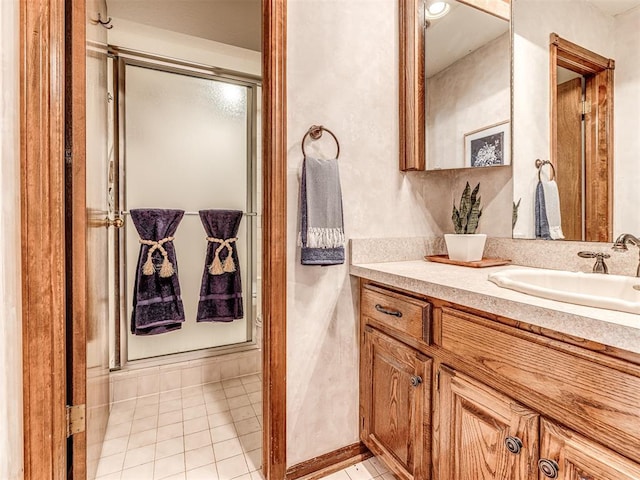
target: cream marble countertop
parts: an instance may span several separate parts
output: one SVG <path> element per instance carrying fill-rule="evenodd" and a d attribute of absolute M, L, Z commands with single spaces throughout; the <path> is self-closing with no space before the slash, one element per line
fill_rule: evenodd
<path fill-rule="evenodd" d="M 360 264 L 352 264 L 349 271 L 353 275 L 406 290 L 459 304 L 533 325 L 640 354 L 640 315 L 577 305 L 545 299 L 499 287 L 487 279 L 488 274 L 507 269 L 520 268 L 532 268 L 513 265 L 483 268 L 471 268 L 418 260 L 407 261 Z"/>

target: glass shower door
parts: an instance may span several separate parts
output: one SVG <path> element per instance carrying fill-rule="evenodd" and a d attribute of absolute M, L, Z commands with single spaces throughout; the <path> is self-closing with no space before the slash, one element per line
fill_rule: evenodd
<path fill-rule="evenodd" d="M 139 249 L 139 237 L 129 215 L 125 215 L 124 243 L 125 269 L 124 295 L 126 300 L 127 359 L 132 360 L 214 347 L 238 344 L 251 341 L 252 323 L 252 288 L 254 272 L 253 217 L 245 215 L 242 219 L 236 245 L 238 252 L 243 286 L 244 318 L 228 323 L 196 323 L 196 315 L 207 244 L 205 231 L 196 212 L 202 209 L 233 209 L 251 213 L 255 196 L 253 192 L 253 90 L 250 85 L 153 65 L 127 60 L 120 63 L 121 121 L 122 160 L 121 166 L 123 209 L 156 208 L 181 209 L 187 211 L 175 235 L 174 245 L 176 250 L 182 296 L 186 317 L 181 329 L 160 335 L 136 336 L 130 333 L 129 324 L 131 316 L 135 271 Z"/>

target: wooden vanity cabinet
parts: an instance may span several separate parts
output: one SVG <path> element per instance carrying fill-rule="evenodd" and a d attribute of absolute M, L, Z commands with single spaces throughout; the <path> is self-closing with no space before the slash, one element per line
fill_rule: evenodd
<path fill-rule="evenodd" d="M 550 338 L 514 322 L 434 299 L 427 299 L 364 281 L 361 285 L 361 345 L 360 386 L 361 439 L 399 478 L 421 480 L 544 480 L 549 477 L 564 480 L 640 480 L 640 359 L 630 359 L 624 351 L 617 357 L 579 346 L 578 340 Z"/>
<path fill-rule="evenodd" d="M 561 480 L 640 480 L 640 465 L 608 449 L 546 419 L 541 419 L 540 479 L 555 478 Z"/>
<path fill-rule="evenodd" d="M 434 477 L 440 479 L 473 480 L 487 479 L 504 480 L 535 480 L 539 476 L 537 471 L 539 415 L 504 395 L 469 377 L 443 366 L 439 371 L 439 404 L 438 413 L 440 461 Z"/>
<path fill-rule="evenodd" d="M 431 449 L 431 420 L 432 360 L 424 354 L 374 327 L 386 327 L 392 332 L 414 336 L 421 339 L 428 335 L 428 303 L 371 286 L 362 290 L 361 302 L 362 322 L 360 380 L 360 436 L 363 443 L 375 454 L 380 457 L 395 474 L 405 480 L 430 479 Z"/>

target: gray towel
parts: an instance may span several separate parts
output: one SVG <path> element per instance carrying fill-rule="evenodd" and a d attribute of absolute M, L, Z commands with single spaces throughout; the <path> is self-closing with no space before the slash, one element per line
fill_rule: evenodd
<path fill-rule="evenodd" d="M 300 206 L 300 227 L 299 244 L 301 248 L 301 264 L 306 265 L 330 265 L 343 264 L 345 260 L 342 199 L 337 159 L 324 160 L 306 157 L 303 162 L 301 181 Z"/>
<path fill-rule="evenodd" d="M 551 240 L 547 216 L 544 192 L 543 186 L 541 181 L 539 181 L 536 187 L 535 196 L 535 235 L 537 239 Z"/>

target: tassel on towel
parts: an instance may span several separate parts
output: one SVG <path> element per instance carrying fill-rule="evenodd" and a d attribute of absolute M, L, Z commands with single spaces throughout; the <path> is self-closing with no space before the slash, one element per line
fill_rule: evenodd
<path fill-rule="evenodd" d="M 345 260 L 344 246 L 345 240 L 343 222 L 342 198 L 337 160 L 321 160 L 310 157 L 305 157 L 302 169 L 300 197 L 300 231 L 298 243 L 301 248 L 301 264 L 306 265 L 319 265 L 323 266 L 343 264 Z"/>
<path fill-rule="evenodd" d="M 196 320 L 200 322 L 229 322 L 243 317 L 243 306 L 241 276 L 237 250 L 237 235 L 243 212 L 236 210 L 201 210 L 199 214 L 207 235 L 207 250 Z"/>

